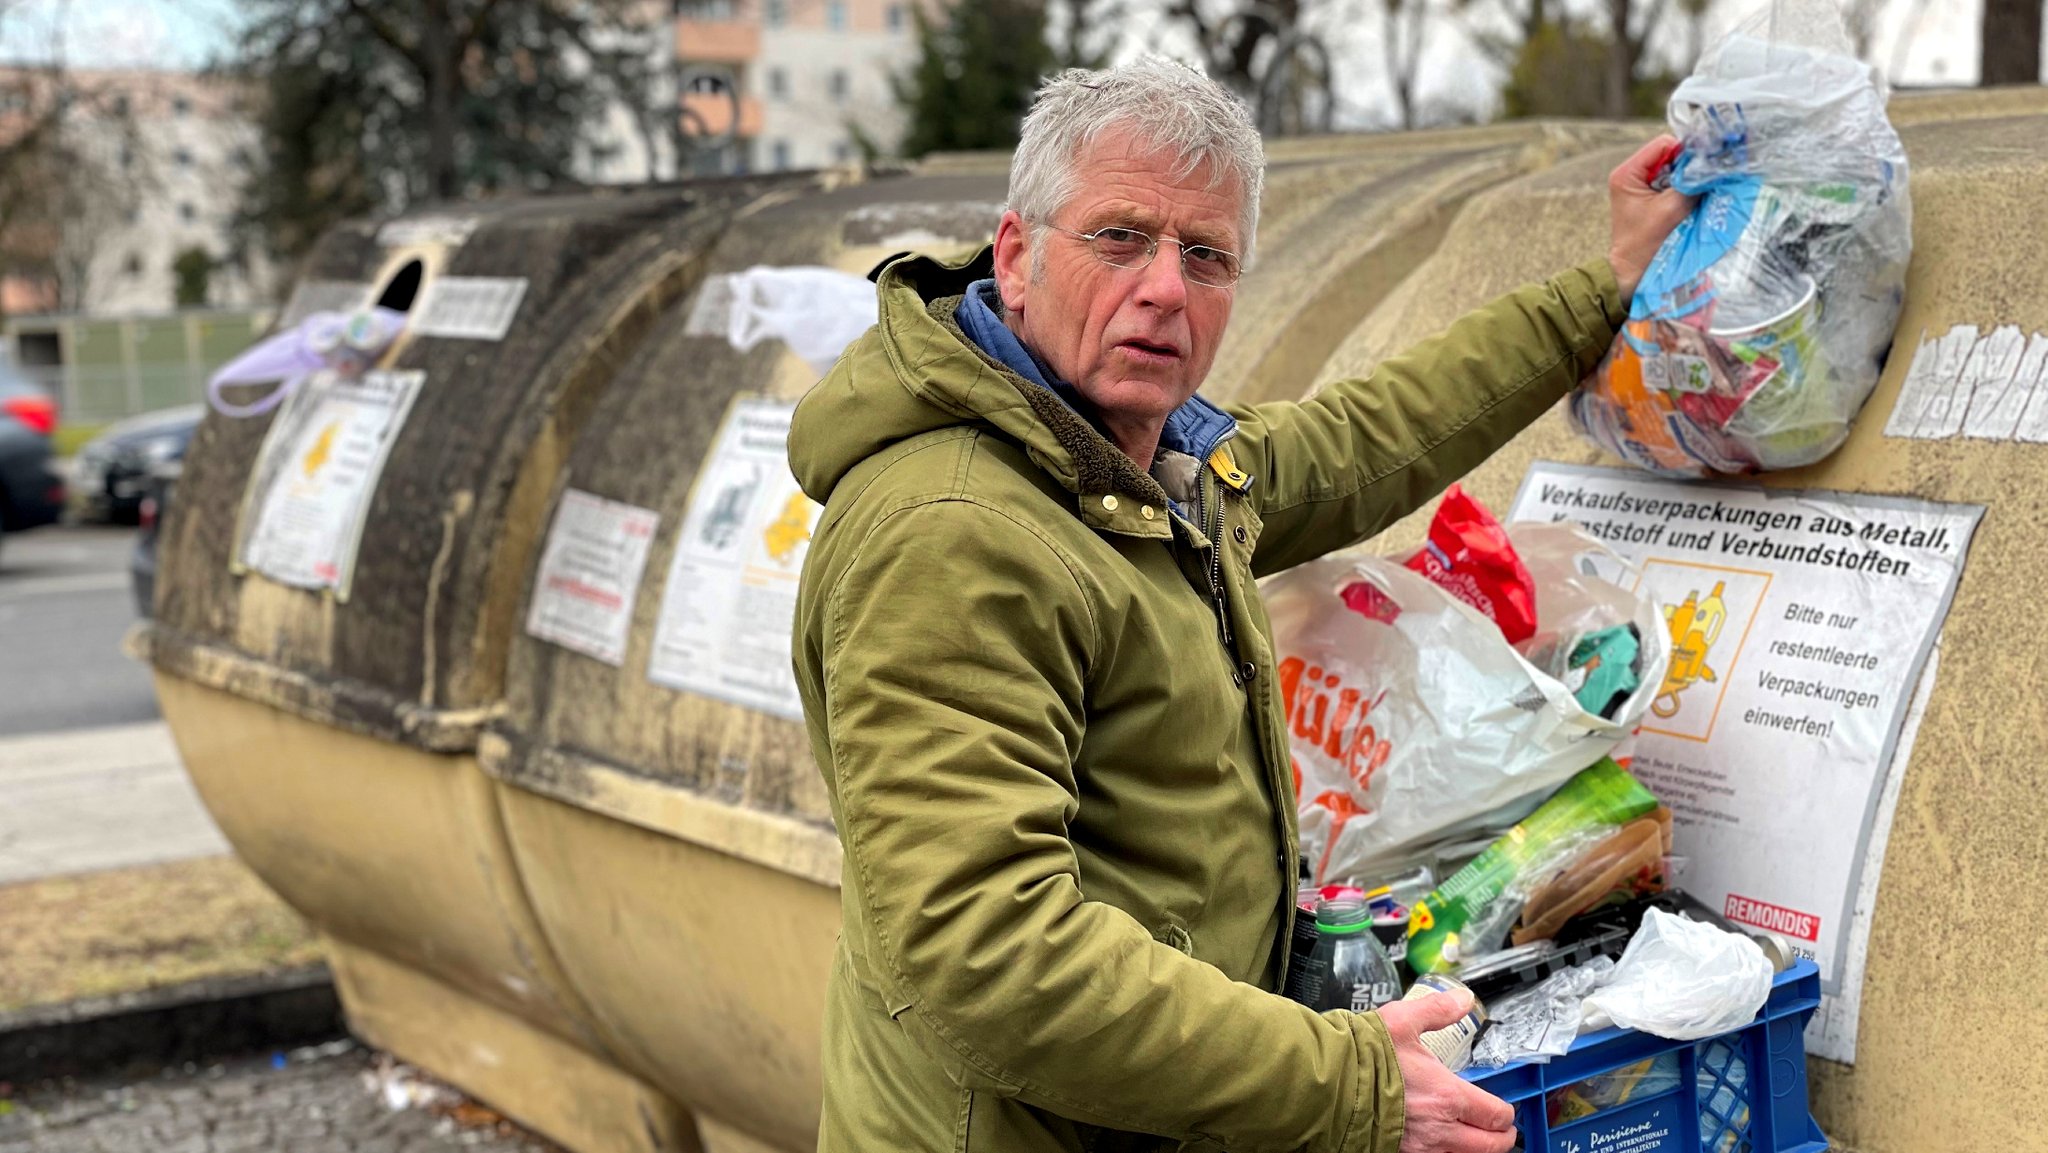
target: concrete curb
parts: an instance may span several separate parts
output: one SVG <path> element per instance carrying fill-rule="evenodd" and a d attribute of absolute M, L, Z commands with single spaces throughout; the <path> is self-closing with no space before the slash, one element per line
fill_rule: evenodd
<path fill-rule="evenodd" d="M 82 1076 L 142 1063 L 164 1064 L 325 1042 L 346 1035 L 340 1004 L 326 964 L 257 975 L 206 979 L 131 993 L 0 1013 L 0 1082 L 29 1083 L 53 1078 Z"/>

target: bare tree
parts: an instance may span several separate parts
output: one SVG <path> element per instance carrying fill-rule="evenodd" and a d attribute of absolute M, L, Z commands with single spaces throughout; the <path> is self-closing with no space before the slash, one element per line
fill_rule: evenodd
<path fill-rule="evenodd" d="M 1262 132 L 1274 135 L 1330 130 L 1334 109 L 1334 89 L 1331 56 L 1324 36 L 1313 27 L 1313 17 L 1330 6 L 1317 0 L 1168 0 L 1161 12 L 1167 20 L 1182 25 L 1194 38 L 1209 74 L 1238 93 L 1251 105 Z"/>
<path fill-rule="evenodd" d="M 1094 69 L 1106 67 L 1112 55 L 1119 28 L 1128 16 L 1129 7 L 1125 0 L 1052 0 L 1047 12 L 1056 65 L 1063 68 L 1077 67 Z"/>
<path fill-rule="evenodd" d="M 1668 0 L 1605 0 L 1610 42 L 1605 79 L 1605 115 L 1615 118 L 1626 118 L 1634 113 L 1635 86 L 1649 41 L 1656 32 L 1669 6 Z"/>
<path fill-rule="evenodd" d="M 1418 124 L 1416 87 L 1431 14 L 1430 0 L 1378 0 L 1381 18 L 1381 34 L 1385 67 L 1400 127 L 1412 131 Z"/>
<path fill-rule="evenodd" d="M 133 119 L 125 102 L 102 79 L 72 71 L 66 63 L 66 6 L 58 5 L 43 27 L 29 26 L 30 54 L 40 62 L 0 70 L 0 283 L 11 278 L 40 290 L 43 306 L 82 308 L 93 260 L 105 238 L 132 210 L 140 188 L 131 171 L 114 170 L 107 162 L 133 147 Z M 0 31 L 21 32 L 25 5 L 15 0 L 0 0 Z"/>
<path fill-rule="evenodd" d="M 1985 0 L 1980 33 L 1981 85 L 2038 84 L 2041 78 L 2041 51 L 2043 35 L 2043 0 Z"/>

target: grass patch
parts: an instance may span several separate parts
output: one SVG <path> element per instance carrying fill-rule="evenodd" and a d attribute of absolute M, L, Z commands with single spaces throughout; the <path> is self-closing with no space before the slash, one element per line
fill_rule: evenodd
<path fill-rule="evenodd" d="M 52 435 L 53 452 L 59 457 L 73 456 L 88 442 L 102 433 L 108 427 L 105 423 L 93 424 L 67 424 L 59 423 Z"/>
<path fill-rule="evenodd" d="M 38 880 L 0 888 L 0 1011 L 126 992 L 210 977 L 250 974 L 311 964 L 324 955 L 313 930 L 235 858 L 220 857 Z"/>

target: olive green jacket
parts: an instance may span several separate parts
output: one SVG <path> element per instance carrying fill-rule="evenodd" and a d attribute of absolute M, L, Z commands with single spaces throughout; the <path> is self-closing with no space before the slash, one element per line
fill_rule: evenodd
<path fill-rule="evenodd" d="M 1253 580 L 1361 540 L 1424 503 L 1547 410 L 1599 361 L 1627 307 L 1604 260 L 1491 303 L 1362 380 L 1334 384 L 1309 401 L 1231 408 L 1238 432 L 1208 463 L 1167 452 L 1148 476 L 1053 393 L 1000 366 L 964 337 L 952 314 L 962 291 L 990 269 L 987 250 L 965 264 L 901 258 L 879 275 L 880 318 L 797 408 L 788 454 L 802 488 L 825 506 L 801 579 L 794 655 L 810 738 L 844 847 L 842 942 L 827 998 L 821 1150 L 1024 1152 L 1195 1147 L 1395 1153 L 1403 1130 L 1403 1090 L 1388 1036 L 1376 1014 L 1318 1013 L 1280 997 L 1297 870 L 1293 792 L 1270 626 Z"/>

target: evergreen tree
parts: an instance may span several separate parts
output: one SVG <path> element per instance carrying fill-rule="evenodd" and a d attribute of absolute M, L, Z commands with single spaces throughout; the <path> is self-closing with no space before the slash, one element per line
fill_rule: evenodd
<path fill-rule="evenodd" d="M 653 28 L 633 0 L 242 0 L 249 20 L 243 43 L 243 64 L 258 85 L 263 164 L 253 174 L 243 200 L 243 218 L 280 258 L 301 256 L 321 233 L 340 220 L 429 200 L 449 200 L 568 184 L 587 130 L 612 94 L 634 103 L 646 94 L 643 78 Z"/>
<path fill-rule="evenodd" d="M 1012 148 L 1017 142 L 1022 118 L 1037 87 L 1056 64 L 1047 40 L 1045 8 L 1039 0 L 957 0 L 936 17 L 919 5 L 914 9 L 920 56 L 908 74 L 892 78 L 893 91 L 909 117 L 902 148 L 905 156 L 916 157 L 935 151 Z"/>

